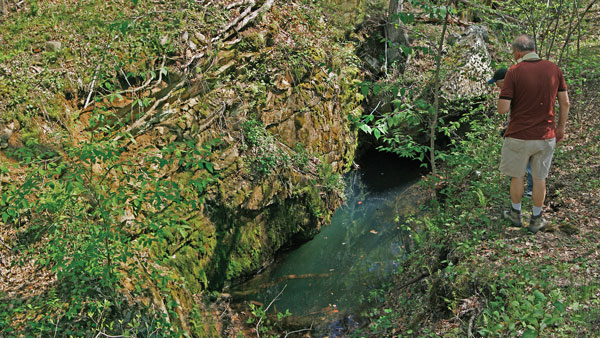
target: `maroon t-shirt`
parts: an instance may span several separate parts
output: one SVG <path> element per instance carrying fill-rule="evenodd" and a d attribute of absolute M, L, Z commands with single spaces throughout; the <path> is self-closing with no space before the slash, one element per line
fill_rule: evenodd
<path fill-rule="evenodd" d="M 547 60 L 526 60 L 510 67 L 506 75 L 500 95 L 500 99 L 511 100 L 509 124 L 504 136 L 526 140 L 550 139 L 555 137 L 555 114 L 554 107 L 558 91 L 566 91 L 567 87 L 562 73 L 557 65 Z"/>

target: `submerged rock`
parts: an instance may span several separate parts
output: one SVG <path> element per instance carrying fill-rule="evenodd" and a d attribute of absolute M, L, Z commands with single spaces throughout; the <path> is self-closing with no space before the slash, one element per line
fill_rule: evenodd
<path fill-rule="evenodd" d="M 57 41 L 47 41 L 46 44 L 46 49 L 49 51 L 56 52 L 60 51 L 60 50 L 62 46 L 61 42 Z"/>

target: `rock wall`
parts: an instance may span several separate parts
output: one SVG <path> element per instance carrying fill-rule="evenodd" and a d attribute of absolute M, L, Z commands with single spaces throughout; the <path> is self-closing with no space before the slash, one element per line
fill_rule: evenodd
<path fill-rule="evenodd" d="M 31 143 L 50 146 L 57 161 L 81 161 L 62 150 L 110 143 L 111 160 L 96 152 L 89 158 L 89 182 L 101 185 L 107 199 L 117 192 L 126 197 L 119 201 L 119 210 L 109 210 L 114 219 L 106 220 L 108 232 L 117 232 L 126 238 L 123 242 L 134 253 L 121 264 L 123 293 L 134 303 L 157 309 L 191 336 L 218 336 L 218 324 L 202 301 L 207 289 L 220 291 L 254 273 L 272 261 L 276 253 L 312 238 L 328 220 L 343 198 L 342 174 L 352 165 L 358 132 L 353 125 L 363 111 L 357 85 L 362 76 L 352 43 L 346 42 L 341 31 L 329 24 L 319 8 L 304 2 L 277 2 L 266 0 L 243 2 L 208 2 L 196 12 L 188 10 L 188 25 L 169 25 L 182 32 L 163 32 L 151 37 L 132 29 L 130 34 L 140 34 L 139 43 L 155 43 L 155 47 L 135 55 L 135 65 L 127 64 L 128 46 L 123 45 L 106 53 L 122 62 L 122 68 L 113 73 L 114 66 L 96 83 L 96 68 L 89 68 L 89 77 L 81 80 L 87 86 L 67 93 L 51 92 L 57 101 L 48 114 L 45 108 L 24 113 L 16 110 L 8 121 L 0 118 L 0 154 L 13 153 Z M 145 199 L 139 195 L 159 193 L 159 184 L 177 186 L 171 200 L 160 197 Z M 6 98 L 14 96 L 7 80 L 0 85 Z M 23 124 L 29 115 L 35 117 L 35 123 Z M 195 159 L 197 163 L 180 161 L 181 156 Z M 2 72 L 10 75 L 10 83 L 18 82 L 11 72 Z M 64 45 L 53 52 L 71 50 Z M 206 185 L 192 190 L 199 181 Z M 177 39 L 175 46 L 166 44 Z M 142 180 L 148 189 L 140 188 Z"/>
<path fill-rule="evenodd" d="M 446 59 L 444 60 L 445 78 L 442 82 L 442 94 L 447 102 L 464 99 L 475 98 L 490 92 L 493 87 L 488 85 L 487 81 L 492 75 L 494 71 L 490 66 L 491 59 L 488 51 L 489 35 L 486 27 L 482 26 L 474 25 L 468 27 L 463 33 L 454 38 L 455 42 L 449 50 Z"/>
<path fill-rule="evenodd" d="M 218 45 L 207 46 L 207 56 L 199 59 L 194 74 L 170 74 L 161 89 L 149 94 L 152 103 L 161 102 L 145 112 L 144 118 L 129 121 L 124 128 L 131 132 L 135 141 L 129 144 L 130 156 L 153 149 L 157 151 L 175 142 L 192 140 L 199 148 L 212 142 L 210 161 L 218 176 L 207 189 L 202 208 L 184 216 L 194 226 L 189 232 L 199 240 L 190 240 L 176 255 L 170 255 L 168 266 L 183 275 L 194 291 L 205 289 L 221 290 L 228 283 L 252 274 L 270 262 L 277 251 L 296 245 L 313 237 L 327 221 L 342 200 L 343 186 L 340 175 L 351 166 L 356 145 L 356 133 L 349 118 L 361 115 L 360 96 L 354 86 L 361 76 L 351 44 L 342 44 L 329 40 L 329 28 L 323 18 L 317 18 L 310 32 L 304 22 L 290 12 L 294 4 L 274 6 L 257 25 Z M 100 104 L 125 121 L 133 109 L 134 102 L 124 99 Z M 172 165 L 161 174 L 183 183 L 202 172 L 186 172 L 182 166 Z M 168 248 L 181 246 L 174 235 L 172 242 L 166 241 L 155 247 L 155 255 L 169 255 Z M 201 44 L 200 34 L 184 32 L 190 43 Z M 83 121 L 93 117 L 94 106 L 81 116 Z"/>

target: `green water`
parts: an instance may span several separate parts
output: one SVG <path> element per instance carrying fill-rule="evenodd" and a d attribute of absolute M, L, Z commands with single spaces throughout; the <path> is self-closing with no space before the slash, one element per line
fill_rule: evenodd
<path fill-rule="evenodd" d="M 359 314 L 373 290 L 379 289 L 394 270 L 410 242 L 408 233 L 403 225 L 404 216 L 417 210 L 418 200 L 413 185 L 419 173 L 413 168 L 400 168 L 392 162 L 381 163 L 350 173 L 347 178 L 346 204 L 338 209 L 327 226 L 313 239 L 279 258 L 278 262 L 249 281 L 231 290 L 232 295 L 239 299 L 259 302 L 266 306 L 274 300 L 271 310 L 282 312 L 288 309 L 298 318 L 309 322 L 314 318 L 322 323 L 333 322 Z"/>

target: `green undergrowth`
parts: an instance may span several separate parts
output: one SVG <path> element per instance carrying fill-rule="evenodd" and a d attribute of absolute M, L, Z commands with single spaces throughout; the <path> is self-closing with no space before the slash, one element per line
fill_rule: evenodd
<path fill-rule="evenodd" d="M 132 101 L 132 111 L 143 112 L 155 100 L 148 92 L 169 84 L 191 56 L 184 52 L 196 52 L 238 14 L 210 1 L 179 1 L 157 2 L 128 1 L 104 2 L 89 0 L 81 2 L 27 1 L 4 18 L 0 30 L 0 123 L 16 121 L 15 141 L 1 152 L 11 163 L 0 163 L 0 176 L 14 175 L 16 179 L 0 186 L 0 225 L 11 234 L 1 241 L 9 249 L 13 266 L 22 265 L 48 273 L 44 277 L 32 276 L 32 283 L 43 284 L 35 294 L 14 291 L 24 276 L 16 276 L 7 291 L 0 290 L 0 336 L 138 336 L 143 337 L 218 336 L 216 321 L 202 300 L 207 288 L 219 290 L 227 283 L 261 268 L 276 251 L 295 241 L 305 241 L 319 231 L 319 225 L 331 215 L 333 207 L 327 203 L 340 191 L 340 174 L 324 158 L 311 179 L 301 180 L 291 193 L 262 210 L 247 211 L 224 200 L 207 207 L 204 193 L 221 178 L 210 161 L 223 149 L 207 140 L 202 145 L 190 136 L 171 138 L 168 144 L 144 144 L 125 134 L 114 137 L 125 124 L 109 109 Z M 359 97 L 353 90 L 355 79 L 360 76 L 352 46 L 340 41 L 342 33 L 327 24 L 309 0 L 279 5 L 257 18 L 251 28 L 230 39 L 239 41 L 224 47 L 219 43 L 212 44 L 197 67 L 189 67 L 190 77 L 216 76 L 201 83 L 212 90 L 227 88 L 236 93 L 236 100 L 228 103 L 224 117 L 249 117 L 239 130 L 247 142 L 241 148 L 251 175 L 265 194 L 276 189 L 265 180 L 288 166 L 308 176 L 312 158 L 322 145 L 297 143 L 285 152 L 276 147 L 282 140 L 259 122 L 258 111 L 287 105 L 287 90 L 302 98 L 291 110 L 305 109 L 304 102 L 316 97 L 341 102 L 339 111 L 306 110 L 321 120 L 328 113 L 334 117 L 360 114 Z M 350 165 L 354 152 L 354 136 L 345 123 L 339 123 L 348 136 L 344 163 Z M 203 116 L 215 113 L 201 96 L 197 108 Z M 268 92 L 276 92 L 281 101 L 266 97 Z M 83 119 L 84 113 L 90 115 L 90 130 Z M 333 197 L 324 199 L 323 190 Z"/>
<path fill-rule="evenodd" d="M 27 1 L 21 9 L 10 13 L 0 26 L 0 97 L 0 107 L 4 119 L 18 121 L 23 129 L 32 134 L 30 138 L 35 138 L 40 129 L 33 119 L 38 118 L 56 122 L 64 128 L 70 127 L 77 114 L 69 112 L 106 98 L 120 92 L 124 97 L 126 88 L 141 86 L 150 80 L 155 80 L 162 74 L 164 80 L 172 64 L 162 57 L 177 58 L 181 52 L 180 38 L 186 29 L 193 28 L 195 32 L 209 34 L 211 29 L 216 30 L 218 26 L 212 25 L 225 20 L 226 14 L 213 5 L 205 5 L 192 1 L 151 2 L 132 0 L 113 1 L 109 3 L 93 0 L 75 2 Z"/>
<path fill-rule="evenodd" d="M 73 144 L 42 159 L 25 148 L 17 149 L 22 165 L 27 167 L 25 180 L 0 191 L 0 213 L 3 224 L 12 226 L 17 233 L 6 244 L 14 254 L 13 265 L 33 264 L 38 269 L 51 272 L 47 279 L 35 280 L 46 285 L 31 295 L 13 290 L 10 294 L 0 293 L 0 336 L 88 336 L 121 334 L 128 336 L 170 337 L 192 332 L 198 334 L 210 332 L 210 322 L 203 322 L 199 304 L 189 306 L 184 314 L 182 304 L 203 286 L 198 284 L 206 281 L 202 264 L 211 240 L 205 233 L 206 221 L 193 217 L 201 205 L 206 188 L 217 176 L 208 160 L 211 147 L 182 142 L 169 144 L 160 151 L 141 150 L 136 159 L 128 159 L 126 149 L 118 141 L 103 140 Z M 181 249 L 195 248 L 199 262 L 189 274 L 177 258 Z M 163 175 L 174 165 L 191 173 L 185 182 Z M 185 331 L 183 324 L 191 322 Z"/>
<path fill-rule="evenodd" d="M 600 312 L 599 281 L 593 277 L 597 270 L 594 255 L 598 248 L 595 229 L 578 235 L 577 227 L 592 228 L 599 210 L 579 210 L 580 214 L 568 217 L 547 207 L 546 214 L 554 233 L 529 234 L 525 229 L 512 228 L 499 216 L 508 205 L 508 179 L 500 175 L 498 169 L 502 141 L 498 128 L 503 119 L 494 113 L 495 104 L 492 100 L 485 118 L 471 123 L 470 129 L 445 158 L 439 178 L 428 178 L 435 182 L 440 197 L 439 212 L 429 208 L 430 216 L 413 221 L 415 249 L 403 263 L 395 283 L 385 289 L 387 299 L 368 312 L 370 325 L 353 333 L 354 337 L 466 337 L 470 335 L 486 337 L 597 337 L 600 333 L 598 318 Z M 595 48 L 582 51 L 582 56 L 568 65 L 569 82 L 572 99 L 580 100 L 571 111 L 569 129 L 573 133 L 585 130 L 589 143 L 568 140 L 558 144 L 553 163 L 554 177 L 549 177 L 547 205 L 562 207 L 569 196 L 587 196 L 600 190 L 594 163 L 600 158 L 600 148 L 593 145 L 600 132 L 597 125 L 588 121 L 595 113 L 581 103 L 597 97 L 598 80 L 593 69 L 599 61 L 591 56 Z M 523 199 L 525 224 L 531 209 L 531 200 Z M 574 259 L 563 258 L 570 250 L 578 253 Z"/>

